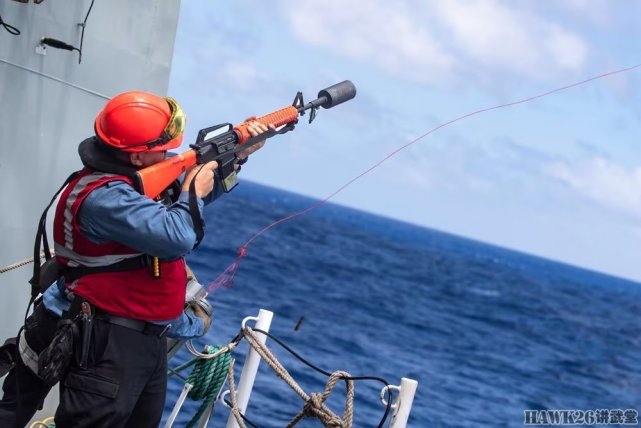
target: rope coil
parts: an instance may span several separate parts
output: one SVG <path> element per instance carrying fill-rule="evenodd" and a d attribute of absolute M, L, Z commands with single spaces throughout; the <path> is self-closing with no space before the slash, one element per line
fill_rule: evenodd
<path fill-rule="evenodd" d="M 213 345 L 215 346 L 207 345 L 204 350 L 203 357 L 199 356 L 173 370 L 171 374 L 175 374 L 193 365 L 194 367 L 186 381 L 193 386 L 187 396 L 193 400 L 203 400 L 198 410 L 186 426 L 191 427 L 196 426 L 206 410 L 216 399 L 226 379 L 231 358 L 229 345 L 225 346 Z"/>

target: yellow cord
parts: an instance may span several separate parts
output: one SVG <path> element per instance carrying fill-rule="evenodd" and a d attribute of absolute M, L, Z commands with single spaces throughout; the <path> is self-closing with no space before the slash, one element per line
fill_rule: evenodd
<path fill-rule="evenodd" d="M 37 421 L 33 422 L 30 426 L 30 428 L 55 428 L 55 424 L 54 417 L 52 416 L 41 421 Z"/>

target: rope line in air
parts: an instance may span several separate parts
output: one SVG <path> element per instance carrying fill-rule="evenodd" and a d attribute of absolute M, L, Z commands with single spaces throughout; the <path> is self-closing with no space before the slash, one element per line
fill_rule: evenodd
<path fill-rule="evenodd" d="M 11 270 L 19 268 L 23 266 L 25 266 L 34 262 L 34 258 L 32 257 L 6 266 L 0 268 L 0 273 L 5 273 Z M 42 252 L 40 256 L 40 258 L 44 258 L 46 253 Z M 51 252 L 52 256 L 54 254 L 52 250 Z"/>
<path fill-rule="evenodd" d="M 247 256 L 247 248 L 260 236 L 275 226 L 316 209 L 324 204 L 353 183 L 372 171 L 394 156 L 440 129 L 470 117 L 491 111 L 528 103 L 547 96 L 589 83 L 593 81 L 614 75 L 628 72 L 641 67 L 641 63 L 633 66 L 622 68 L 590 77 L 583 80 L 540 93 L 526 98 L 489 107 L 470 112 L 440 124 L 409 142 L 399 147 L 380 160 L 347 182 L 329 195 L 305 209 L 295 212 L 275 221 L 261 229 L 253 235 L 239 248 L 237 256 L 231 264 L 209 284 L 208 291 L 213 291 L 223 287 L 228 288 L 232 286 L 242 258 Z"/>

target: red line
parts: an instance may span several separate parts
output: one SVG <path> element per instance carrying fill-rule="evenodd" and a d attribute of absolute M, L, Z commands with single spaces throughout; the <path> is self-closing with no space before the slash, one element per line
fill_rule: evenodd
<path fill-rule="evenodd" d="M 279 224 L 309 212 L 321 206 L 350 185 L 382 164 L 396 154 L 419 141 L 438 130 L 466 118 L 490 111 L 526 103 L 572 88 L 585 84 L 592 81 L 633 70 L 641 66 L 641 63 L 633 66 L 612 71 L 601 74 L 536 95 L 515 101 L 477 110 L 452 119 L 435 127 L 411 141 L 397 148 L 382 159 L 370 167 L 347 182 L 328 196 L 318 202 L 303 210 L 293 213 L 273 222 L 256 233 L 240 247 L 238 256 L 231 265 L 210 284 L 209 289 L 211 291 L 216 288 L 231 286 L 240 262 L 241 258 L 245 256 L 247 247 L 257 238 L 268 230 Z"/>

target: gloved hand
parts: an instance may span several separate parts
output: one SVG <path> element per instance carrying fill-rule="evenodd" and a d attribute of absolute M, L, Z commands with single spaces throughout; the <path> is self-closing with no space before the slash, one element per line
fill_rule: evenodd
<path fill-rule="evenodd" d="M 201 306 L 194 302 L 190 302 L 189 305 L 195 315 L 203 320 L 204 326 L 204 330 L 203 335 L 206 334 L 211 325 L 212 320 L 210 316 L 201 308 Z"/>
<path fill-rule="evenodd" d="M 193 279 L 196 280 L 197 280 L 194 273 L 193 272 L 190 267 L 186 264 L 185 267 L 186 271 L 187 281 L 188 282 Z"/>

